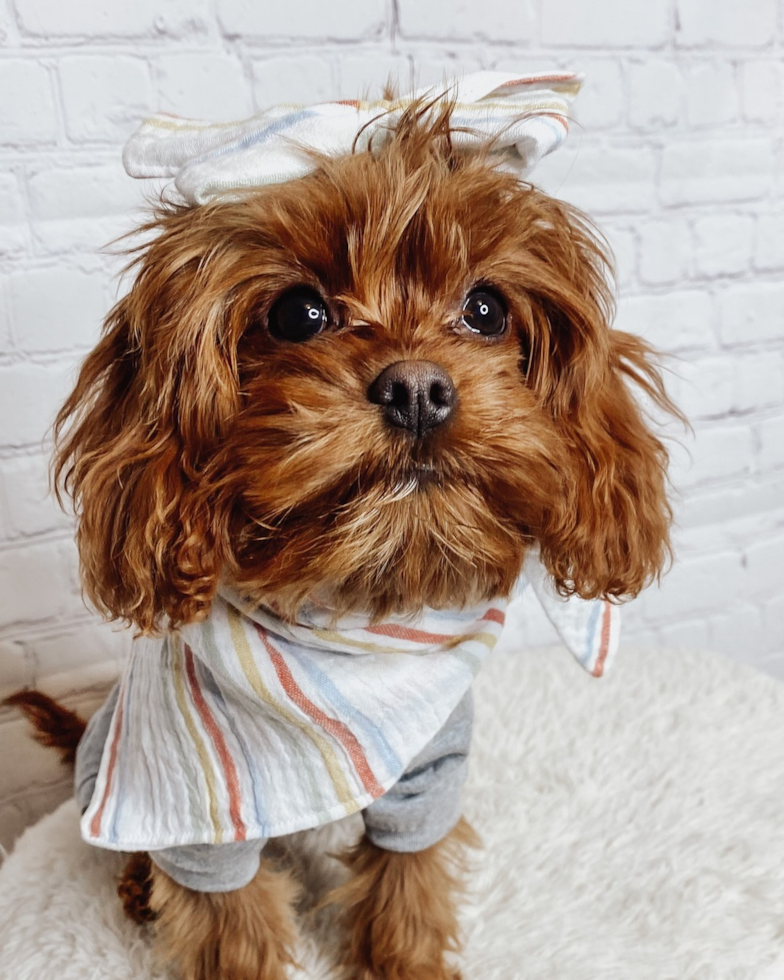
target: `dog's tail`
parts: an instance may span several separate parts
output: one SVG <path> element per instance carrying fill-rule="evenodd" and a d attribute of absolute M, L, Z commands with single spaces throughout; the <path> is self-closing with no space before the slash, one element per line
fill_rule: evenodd
<path fill-rule="evenodd" d="M 50 697 L 37 691 L 18 691 L 2 701 L 2 704 L 19 708 L 31 723 L 34 729 L 34 737 L 40 744 L 57 749 L 61 753 L 62 761 L 67 764 L 73 764 L 77 747 L 87 723 L 76 713 L 66 708 Z"/>

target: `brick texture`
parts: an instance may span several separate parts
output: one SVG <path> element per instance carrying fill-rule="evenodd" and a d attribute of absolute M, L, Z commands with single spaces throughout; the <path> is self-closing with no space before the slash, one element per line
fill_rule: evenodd
<path fill-rule="evenodd" d="M 568 143 L 533 176 L 547 191 L 585 208 L 600 224 L 616 254 L 621 296 L 617 325 L 640 333 L 665 353 L 671 390 L 694 424 L 693 434 L 672 432 L 676 564 L 659 589 L 651 589 L 626 610 L 626 635 L 639 643 L 703 646 L 784 677 L 784 311 L 784 27 L 778 0 L 594 0 L 464 0 L 442 5 L 411 0 L 294 0 L 278 5 L 245 0 L 142 0 L 123 4 L 89 0 L 4 0 L 0 29 L 0 511 L 0 694 L 27 684 L 69 693 L 109 681 L 128 648 L 129 636 L 99 623 L 80 601 L 71 523 L 47 497 L 47 432 L 82 357 L 119 288 L 110 276 L 122 262 L 100 248 L 139 220 L 144 199 L 159 188 L 126 178 L 120 162 L 121 145 L 145 114 L 157 109 L 224 120 L 281 101 L 312 101 L 374 93 L 390 76 L 402 85 L 439 83 L 446 75 L 488 67 L 517 72 L 571 67 L 587 75 Z M 68 792 L 59 772 L 22 743 L 21 727 L 0 709 L 0 744 L 21 746 L 0 759 L 0 838 L 5 844 L 33 817 Z M 549 642 L 553 633 L 530 600 L 520 615 L 529 642 Z"/>

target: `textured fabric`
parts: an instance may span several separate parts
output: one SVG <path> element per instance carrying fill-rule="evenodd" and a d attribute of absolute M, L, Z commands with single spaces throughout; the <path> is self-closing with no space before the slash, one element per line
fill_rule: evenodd
<path fill-rule="evenodd" d="M 331 628 L 329 611 L 312 605 L 295 625 L 284 624 L 269 608 L 248 608 L 237 595 L 226 589 L 218 596 L 207 619 L 157 641 L 138 640 L 121 685 L 91 802 L 81 821 L 85 840 L 110 849 L 155 849 L 192 844 L 217 844 L 283 835 L 322 824 L 366 808 L 390 789 L 438 732 L 465 695 L 500 634 L 509 600 L 498 599 L 467 611 L 425 611 L 415 622 L 399 619 L 375 626 L 359 617 L 345 617 Z M 577 659 L 593 674 L 602 673 L 618 642 L 618 609 L 605 602 L 562 601 L 549 594 L 537 562 L 529 559 L 518 592 L 530 578 L 546 610 Z"/>
<path fill-rule="evenodd" d="M 473 698 L 470 690 L 460 702 L 436 736 L 412 761 L 406 771 L 390 790 L 363 811 L 366 833 L 373 843 L 386 850 L 401 852 L 421 851 L 439 842 L 454 828 L 461 816 L 461 793 L 466 779 L 473 724 Z"/>
<path fill-rule="evenodd" d="M 123 157 L 126 170 L 132 177 L 174 177 L 177 190 L 187 202 L 200 205 L 216 197 L 249 188 L 278 183 L 303 176 L 317 166 L 317 155 L 336 157 L 351 153 L 353 149 L 381 148 L 404 110 L 421 96 L 443 101 L 444 90 L 430 87 L 417 90 L 395 100 L 326 102 L 309 106 L 288 104 L 275 106 L 247 120 L 219 124 L 159 114 L 146 121 L 127 143 Z M 567 136 L 570 105 L 580 88 L 581 77 L 572 73 L 551 73 L 523 76 L 499 72 L 478 72 L 461 77 L 448 87 L 447 95 L 455 100 L 452 141 L 455 147 L 468 153 L 493 142 L 492 159 L 525 177 L 542 157 L 556 148 Z"/>
<path fill-rule="evenodd" d="M 369 839 L 379 847 L 398 852 L 420 851 L 440 841 L 458 822 L 461 812 L 461 791 L 467 775 L 467 761 L 471 738 L 473 713 L 472 696 L 469 690 L 434 738 L 412 761 L 407 770 L 390 790 L 362 812 Z M 184 887 L 201 892 L 226 892 L 244 887 L 255 876 L 266 838 L 219 844 L 198 844 L 150 851 L 151 859 L 171 878 Z M 81 812 L 85 811 L 91 799 L 119 690 L 117 684 L 104 704 L 92 718 L 78 747 L 75 772 L 76 796 Z"/>

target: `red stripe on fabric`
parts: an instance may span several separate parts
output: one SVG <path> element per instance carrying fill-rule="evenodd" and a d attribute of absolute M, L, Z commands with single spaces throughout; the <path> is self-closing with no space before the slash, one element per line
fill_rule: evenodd
<path fill-rule="evenodd" d="M 235 832 L 234 841 L 246 841 L 247 831 L 241 816 L 241 792 L 236 768 L 221 731 L 202 693 L 197 681 L 192 650 L 184 644 L 186 673 L 194 702 L 204 725 L 212 740 L 224 771 L 229 798 L 229 812 Z"/>
<path fill-rule="evenodd" d="M 504 625 L 506 617 L 504 612 L 495 608 L 490 608 L 482 617 L 482 621 L 490 621 L 495 622 L 501 625 Z"/>
<path fill-rule="evenodd" d="M 101 803 L 90 824 L 90 834 L 94 837 L 99 837 L 102 818 L 109 794 L 116 764 L 118 744 L 123 722 L 123 699 L 124 691 L 121 691 L 118 701 L 115 732 L 110 751 L 109 763 L 103 797 Z"/>
<path fill-rule="evenodd" d="M 605 600 L 604 605 L 601 633 L 601 641 L 599 653 L 593 672 L 593 676 L 600 678 L 603 674 L 605 662 L 608 654 L 610 637 L 611 623 L 611 610 L 610 603 Z"/>
<path fill-rule="evenodd" d="M 299 708 L 303 710 L 327 732 L 338 739 L 347 751 L 354 767 L 366 790 L 372 794 L 374 799 L 383 795 L 384 791 L 376 779 L 360 745 L 353 733 L 345 724 L 328 716 L 305 695 L 294 679 L 289 668 L 281 654 L 269 641 L 264 628 L 257 624 L 256 629 L 271 659 L 279 680 L 288 696 Z"/>
<path fill-rule="evenodd" d="M 365 631 L 373 634 L 420 643 L 436 643 L 440 644 L 456 640 L 454 635 L 439 634 L 427 632 L 396 624 L 387 624 L 389 625 L 368 626 Z"/>

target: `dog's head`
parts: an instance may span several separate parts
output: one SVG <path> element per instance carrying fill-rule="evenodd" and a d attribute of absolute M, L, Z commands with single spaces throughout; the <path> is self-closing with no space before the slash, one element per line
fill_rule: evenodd
<path fill-rule="evenodd" d="M 145 630 L 192 620 L 207 612 L 221 575 L 291 615 L 306 596 L 325 595 L 337 610 L 412 611 L 426 604 L 442 608 L 509 591 L 534 543 L 560 591 L 586 597 L 635 595 L 667 559 L 670 512 L 664 491 L 667 454 L 642 417 L 630 385 L 669 407 L 648 349 L 638 338 L 612 330 L 607 254 L 584 215 L 451 146 L 448 109 L 434 117 L 417 107 L 408 111 L 383 149 L 326 161 L 301 179 L 193 208 L 164 204 L 146 230 L 157 233 L 138 255 L 135 285 L 109 315 L 103 337 L 82 368 L 78 384 L 58 417 L 57 479 L 76 498 L 84 585 L 99 609 Z"/>

